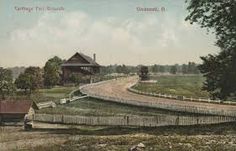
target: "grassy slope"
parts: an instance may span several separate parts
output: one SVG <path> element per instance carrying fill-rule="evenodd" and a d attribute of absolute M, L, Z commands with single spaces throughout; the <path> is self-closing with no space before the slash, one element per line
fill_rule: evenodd
<path fill-rule="evenodd" d="M 155 109 L 152 109 L 143 107 L 139 107 L 122 104 L 115 103 L 113 102 L 109 102 L 91 98 L 85 98 L 80 100 L 64 105 L 59 105 L 55 108 L 51 109 L 52 108 L 46 108 L 38 111 L 38 113 L 42 113 L 59 114 L 78 115 L 91 116 L 100 116 L 119 115 L 156 115 L 165 113 L 166 114 L 177 114 L 173 112 L 172 112 Z"/>
<path fill-rule="evenodd" d="M 162 93 L 176 95 L 191 97 L 204 97 L 208 98 L 209 96 L 209 94 L 205 91 L 201 90 L 204 80 L 204 78 L 200 75 L 194 75 L 192 76 L 160 76 L 152 77 L 153 80 L 157 80 L 157 83 L 148 84 L 140 83 L 135 86 L 134 87 L 134 88 L 142 91 L 158 93 Z"/>
<path fill-rule="evenodd" d="M 43 109 L 37 112 L 39 113 L 58 114 L 76 115 L 91 116 L 99 116 L 120 115 L 148 115 L 167 114 L 171 113 L 166 111 L 156 109 L 152 109 L 143 107 L 130 106 L 128 105 L 111 102 L 102 101 L 97 99 L 85 98 L 68 104 L 63 105 L 59 105 L 55 108 L 52 109 L 50 108 Z M 161 76 L 151 78 L 158 80 L 158 84 L 137 84 L 136 88 L 144 91 L 154 92 L 158 92 L 170 94 L 190 96 L 198 96 L 207 97 L 208 93 L 201 91 L 202 83 L 204 79 L 200 76 Z M 44 96 L 43 98 L 47 98 L 56 99 L 62 98 L 69 94 L 69 92 L 76 88 L 72 87 L 72 88 L 69 87 L 59 87 L 57 88 L 40 90 L 40 94 Z M 175 115 L 176 113 L 171 112 Z"/>
<path fill-rule="evenodd" d="M 63 98 L 68 97 L 69 93 L 75 89 L 77 88 L 75 87 L 66 87 L 59 86 L 49 89 L 41 89 L 37 91 L 39 92 L 37 92 L 33 94 L 32 93 L 31 99 L 36 102 L 52 101 L 59 102 L 60 99 Z"/>

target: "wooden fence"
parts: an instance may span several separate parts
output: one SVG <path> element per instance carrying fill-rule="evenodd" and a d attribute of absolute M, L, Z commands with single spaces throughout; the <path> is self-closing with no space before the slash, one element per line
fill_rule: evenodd
<path fill-rule="evenodd" d="M 51 101 L 46 101 L 48 102 L 41 102 L 37 104 L 38 108 L 40 109 L 45 108 L 49 108 L 49 107 L 53 108 L 57 106 L 56 105 L 55 102 Z"/>
<path fill-rule="evenodd" d="M 213 100 L 209 98 L 198 98 L 182 96 L 173 95 L 169 94 L 155 93 L 146 92 L 142 91 L 132 88 L 132 87 L 137 84 L 135 84 L 131 86 L 128 89 L 128 91 L 138 94 L 144 95 L 157 97 L 164 98 L 180 100 L 188 101 L 201 102 L 211 103 L 218 104 L 232 105 L 236 105 L 236 102 L 230 101 L 214 100 Z"/>
<path fill-rule="evenodd" d="M 34 121 L 46 122 L 49 123 L 66 124 L 87 125 L 108 126 L 134 126 L 155 127 L 159 126 L 176 125 L 189 125 L 208 124 L 214 124 L 219 123 L 232 122 L 236 121 L 236 117 L 214 116 L 185 116 L 165 115 L 149 116 L 80 116 L 64 115 L 42 114 L 35 114 L 33 118 Z"/>
<path fill-rule="evenodd" d="M 174 105 L 165 103 L 157 102 L 147 102 L 135 100 L 127 99 L 122 98 L 118 96 L 107 96 L 104 94 L 98 94 L 91 92 L 87 89 L 85 88 L 90 87 L 102 84 L 106 82 L 109 82 L 110 80 L 108 81 L 104 81 L 97 83 L 86 85 L 80 87 L 80 92 L 94 98 L 98 98 L 98 99 L 116 102 L 120 103 L 133 105 L 138 106 L 150 107 L 154 108 L 165 109 L 172 111 L 183 112 L 193 113 L 209 115 L 229 116 L 236 117 L 236 111 L 228 109 L 226 110 L 210 107 L 206 105 L 205 107 L 203 106 L 199 107 L 195 106 L 191 106 L 187 104 L 184 105 L 182 104 L 179 105 L 177 104 Z M 133 84 L 129 86 L 131 87 Z"/>

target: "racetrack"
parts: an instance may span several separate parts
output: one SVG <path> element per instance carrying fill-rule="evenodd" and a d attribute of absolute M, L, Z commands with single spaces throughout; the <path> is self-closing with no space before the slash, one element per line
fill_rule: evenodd
<path fill-rule="evenodd" d="M 128 104 L 136 105 L 137 104 L 143 106 L 158 108 L 176 111 L 204 114 L 220 115 L 227 116 L 235 116 L 236 118 L 236 106 L 232 105 L 215 104 L 202 102 L 195 102 L 178 100 L 172 99 L 160 98 L 133 93 L 128 91 L 127 88 L 136 83 L 138 79 L 137 77 L 129 77 L 125 78 L 120 78 L 115 80 L 111 80 L 97 84 L 92 84 L 81 87 L 81 92 L 93 97 L 101 99 L 107 98 L 106 100 L 118 102 L 122 102 Z"/>

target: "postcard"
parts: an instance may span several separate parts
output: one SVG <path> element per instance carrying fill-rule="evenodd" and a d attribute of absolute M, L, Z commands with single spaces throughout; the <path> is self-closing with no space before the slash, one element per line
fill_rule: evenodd
<path fill-rule="evenodd" d="M 235 0 L 227 0 L 223 1 L 215 0 L 209 1 L 199 0 L 38 0 L 0 0 L 0 7 L 0 151 L 7 151 L 65 151 L 156 151 L 165 150 L 182 151 L 197 150 L 201 151 L 230 150 L 236 150 L 236 131 L 235 127 L 236 115 L 236 6 Z"/>

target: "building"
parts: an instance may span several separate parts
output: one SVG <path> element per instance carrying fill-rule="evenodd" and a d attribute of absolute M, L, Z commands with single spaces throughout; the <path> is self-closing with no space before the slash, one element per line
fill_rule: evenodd
<path fill-rule="evenodd" d="M 0 100 L 0 124 L 5 123 L 14 123 L 23 122 L 25 114 L 29 114 L 30 116 L 34 114 L 34 108 L 37 108 L 36 104 L 31 101 L 24 100 L 16 101 L 7 100 L 7 101 Z"/>
<path fill-rule="evenodd" d="M 100 72 L 100 66 L 97 62 L 96 64 L 96 57 L 95 53 L 93 56 L 93 60 L 92 58 L 88 56 L 83 54 L 84 53 L 79 53 L 77 52 L 70 58 L 61 65 L 62 71 L 62 79 L 64 84 L 66 83 L 70 83 L 71 81 L 70 79 L 72 75 L 77 75 L 82 77 L 85 76 L 89 76 L 90 78 L 90 80 L 92 76 Z"/>

